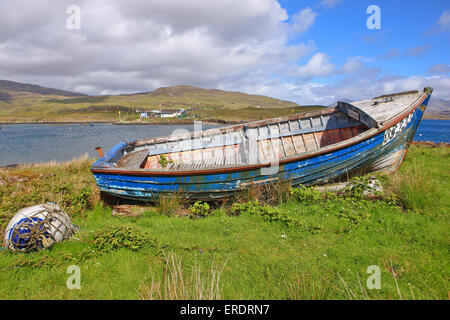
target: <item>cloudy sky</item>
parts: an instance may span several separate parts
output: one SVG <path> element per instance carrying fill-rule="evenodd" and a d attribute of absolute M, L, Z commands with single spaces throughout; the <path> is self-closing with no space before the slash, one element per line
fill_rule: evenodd
<path fill-rule="evenodd" d="M 266 95 L 305 104 L 328 104 L 336 100 L 345 98 L 355 100 L 391 92 L 417 89 L 421 90 L 425 86 L 433 86 L 437 97 L 450 100 L 450 2 L 446 0 L 421 1 L 385 0 L 322 0 L 310 1 L 288 0 L 34 0 L 0 0 L 0 79 L 31 83 L 90 94 L 112 94 L 148 91 L 164 86 L 183 84 Z M 368 29 L 367 20 L 373 25 L 376 21 L 367 10 L 371 4 L 380 7 L 380 29 Z"/>

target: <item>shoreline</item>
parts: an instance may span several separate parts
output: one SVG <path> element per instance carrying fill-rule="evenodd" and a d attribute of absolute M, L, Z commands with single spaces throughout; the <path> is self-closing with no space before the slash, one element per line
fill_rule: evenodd
<path fill-rule="evenodd" d="M 440 116 L 442 117 L 435 115 L 437 116 L 428 116 L 424 115 L 423 119 L 428 120 L 450 120 L 450 117 L 446 116 Z"/>
<path fill-rule="evenodd" d="M 0 121 L 0 125 L 23 124 L 34 124 L 57 125 L 80 124 L 84 124 L 86 125 L 98 123 L 102 124 L 121 125 L 174 125 L 193 124 L 195 120 L 194 119 L 184 120 L 176 120 L 172 119 L 172 120 L 157 121 L 151 122 L 122 121 L 97 120 L 89 121 L 16 121 Z M 256 121 L 251 119 L 247 120 L 235 120 L 213 119 L 209 119 L 205 120 L 198 120 L 206 124 L 217 125 L 232 125 L 241 124 L 249 122 Z M 424 115 L 423 120 L 443 120 L 450 121 L 450 117 L 435 115 L 437 116 L 430 116 Z"/>
<path fill-rule="evenodd" d="M 59 125 L 80 124 L 84 125 L 95 124 L 128 125 L 179 125 L 194 124 L 194 120 L 168 121 L 142 122 L 134 122 L 124 121 L 120 122 L 116 121 L 103 121 L 100 120 L 96 121 L 34 121 L 12 122 L 0 122 L 0 126 L 3 125 L 22 125 L 31 124 L 54 125 Z M 226 120 L 213 119 L 209 120 L 198 120 L 205 124 L 216 125 L 221 125 L 230 124 L 230 125 L 246 123 L 248 121 L 240 121 Z"/>

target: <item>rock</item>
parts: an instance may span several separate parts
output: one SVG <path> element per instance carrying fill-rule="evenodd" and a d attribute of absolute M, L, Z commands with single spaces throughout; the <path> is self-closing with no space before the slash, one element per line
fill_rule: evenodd
<path fill-rule="evenodd" d="M 368 198 L 372 198 L 376 197 L 380 194 L 383 193 L 384 190 L 381 183 L 378 179 L 372 179 L 367 183 L 367 188 L 363 191 L 363 195 Z M 320 186 L 316 188 L 318 190 L 324 192 L 343 193 L 347 189 L 348 189 L 352 188 L 353 184 L 352 182 L 341 182 L 343 183 L 338 183 L 327 185 Z"/>

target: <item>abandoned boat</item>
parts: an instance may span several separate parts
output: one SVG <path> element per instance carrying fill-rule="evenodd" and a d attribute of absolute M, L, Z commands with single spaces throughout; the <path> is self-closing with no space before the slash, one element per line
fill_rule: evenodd
<path fill-rule="evenodd" d="M 209 200 L 224 197 L 254 184 L 264 184 L 283 179 L 291 181 L 292 185 L 311 185 L 325 183 L 353 172 L 396 171 L 403 161 L 432 93 L 433 88 L 425 88 L 423 92 L 413 91 L 387 95 L 353 103 L 338 102 L 336 107 L 328 108 L 319 111 L 196 132 L 178 134 L 145 140 L 120 142 L 93 164 L 91 170 L 101 191 L 114 196 L 145 201 L 151 201 L 179 190 L 188 198 Z"/>

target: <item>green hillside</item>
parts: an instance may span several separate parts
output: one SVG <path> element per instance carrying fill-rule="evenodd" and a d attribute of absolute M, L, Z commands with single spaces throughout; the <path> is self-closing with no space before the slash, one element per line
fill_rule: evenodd
<path fill-rule="evenodd" d="M 177 121 L 184 121 L 193 119 L 231 121 L 245 121 L 262 119 L 306 111 L 311 111 L 323 107 L 317 106 L 304 106 L 300 107 L 295 103 L 276 99 L 264 96 L 210 89 L 205 89 L 189 86 L 179 86 L 160 88 L 154 91 L 141 93 L 103 96 L 87 96 L 77 93 L 71 93 L 66 91 L 16 83 L 8 86 L 4 85 L 0 81 L 0 122 L 69 121 L 117 121 L 119 118 L 118 114 L 120 110 L 122 121 L 136 121 L 138 117 L 136 111 L 141 110 L 170 109 L 184 109 L 189 110 L 187 118 Z M 150 122 L 155 121 L 161 122 L 161 119 L 145 119 Z M 168 121 L 174 122 L 174 118 Z"/>

